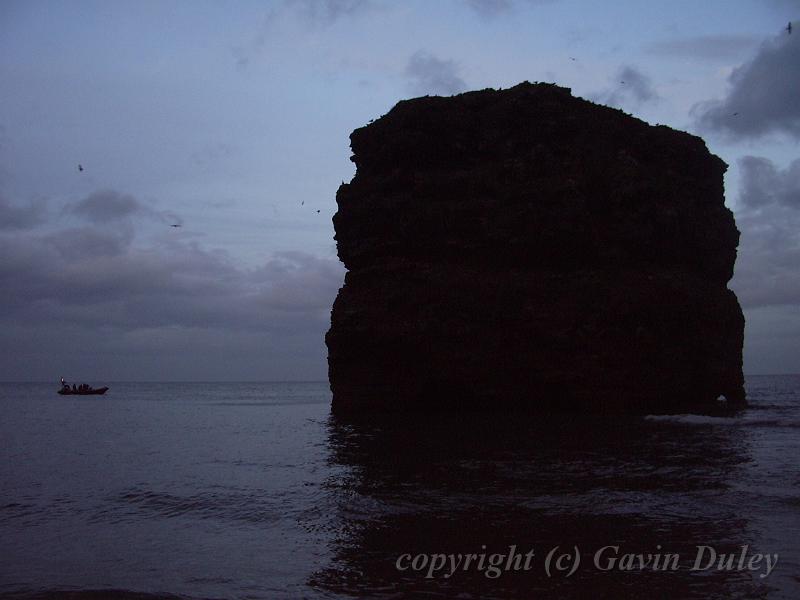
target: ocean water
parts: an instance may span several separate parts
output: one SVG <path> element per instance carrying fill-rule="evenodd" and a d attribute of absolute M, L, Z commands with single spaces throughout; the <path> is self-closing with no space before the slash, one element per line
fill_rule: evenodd
<path fill-rule="evenodd" d="M 800 376 L 748 377 L 749 410 L 730 417 L 678 416 L 621 417 L 445 415 L 360 422 L 332 418 L 326 383 L 156 384 L 113 383 L 105 396 L 59 397 L 56 384 L 0 384 L 0 598 L 363 598 L 800 598 Z"/>

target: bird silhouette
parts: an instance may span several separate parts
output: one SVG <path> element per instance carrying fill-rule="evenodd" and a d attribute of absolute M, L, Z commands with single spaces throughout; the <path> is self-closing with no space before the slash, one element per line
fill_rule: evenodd
<path fill-rule="evenodd" d="M 79 172 L 83 172 L 84 170 L 83 166 L 80 164 L 78 164 L 78 168 Z"/>
<path fill-rule="evenodd" d="M 317 213 L 321 213 L 320 212 L 319 208 L 318 210 L 316 210 Z"/>
<path fill-rule="evenodd" d="M 789 35 L 790 34 L 792 33 L 792 24 L 793 23 L 789 22 L 786 28 L 786 29 Z"/>
<path fill-rule="evenodd" d="M 179 228 L 182 226 L 179 224 L 171 224 L 170 226 L 174 228 Z"/>

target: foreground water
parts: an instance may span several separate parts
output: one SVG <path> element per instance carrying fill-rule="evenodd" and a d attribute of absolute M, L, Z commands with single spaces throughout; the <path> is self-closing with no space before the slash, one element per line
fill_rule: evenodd
<path fill-rule="evenodd" d="M 748 392 L 752 408 L 734 417 L 539 418 L 535 419 L 451 415 L 368 423 L 346 422 L 330 417 L 327 384 L 113 384 L 105 397 L 58 397 L 52 384 L 0 384 L 0 596 L 8 598 L 149 598 L 359 598 L 363 597 L 558 598 L 798 598 L 800 593 L 800 376 L 749 377 Z"/>

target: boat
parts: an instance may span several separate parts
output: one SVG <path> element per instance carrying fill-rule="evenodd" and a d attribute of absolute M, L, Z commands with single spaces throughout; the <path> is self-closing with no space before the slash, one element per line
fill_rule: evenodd
<path fill-rule="evenodd" d="M 98 388 L 94 388 L 85 384 L 70 387 L 62 377 L 61 379 L 62 388 L 56 392 L 60 395 L 103 395 L 109 388 L 106 386 Z"/>
<path fill-rule="evenodd" d="M 103 395 L 109 388 L 106 386 L 98 388 L 91 388 L 80 390 L 74 391 L 70 388 L 65 388 L 59 389 L 57 393 L 61 395 Z"/>

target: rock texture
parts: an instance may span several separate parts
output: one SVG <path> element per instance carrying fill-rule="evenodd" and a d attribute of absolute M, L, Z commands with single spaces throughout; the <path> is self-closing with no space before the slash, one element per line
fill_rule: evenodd
<path fill-rule="evenodd" d="M 573 97 L 568 89 L 553 85 L 523 83 L 509 90 L 468 92 L 451 98 L 427 97 L 400 102 L 386 115 L 350 135 L 357 175 L 338 189 L 334 222 L 339 256 L 349 271 L 332 309 L 332 326 L 326 337 L 334 411 L 472 409 L 499 409 L 670 412 L 710 408 L 722 394 L 730 405 L 744 405 L 742 351 L 744 319 L 736 297 L 726 286 L 733 272 L 739 236 L 732 214 L 724 205 L 723 174 L 727 165 L 709 152 L 700 138 L 662 126 L 651 126 L 620 111 Z"/>

